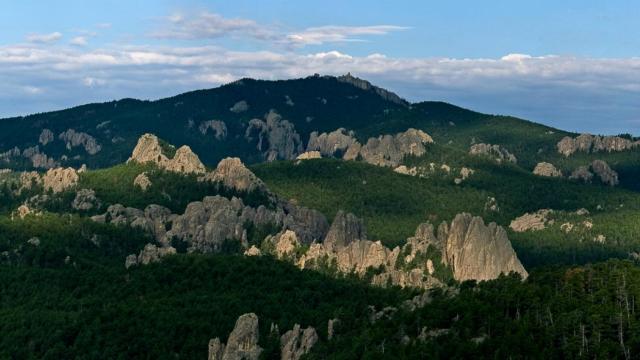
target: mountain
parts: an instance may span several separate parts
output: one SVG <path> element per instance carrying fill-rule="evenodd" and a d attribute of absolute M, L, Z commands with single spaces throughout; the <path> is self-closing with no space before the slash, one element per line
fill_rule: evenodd
<path fill-rule="evenodd" d="M 640 296 L 640 246 L 639 141 L 627 135 L 603 136 L 567 132 L 515 118 L 482 114 L 440 102 L 409 103 L 393 93 L 347 74 L 340 77 L 315 76 L 287 81 L 243 80 L 214 89 L 197 91 L 158 101 L 124 100 L 0 121 L 0 221 L 0 358 L 176 358 L 282 358 L 503 358 L 508 357 L 555 358 L 579 357 L 628 358 L 640 349 L 636 297 Z"/>

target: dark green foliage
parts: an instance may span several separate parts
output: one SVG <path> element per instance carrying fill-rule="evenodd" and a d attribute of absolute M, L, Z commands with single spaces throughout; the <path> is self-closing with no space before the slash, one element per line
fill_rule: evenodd
<path fill-rule="evenodd" d="M 330 343 L 323 343 L 315 349 L 313 359 L 383 358 L 388 359 L 459 358 L 515 359 L 596 358 L 600 359 L 625 358 L 625 351 L 634 359 L 640 350 L 640 319 L 636 300 L 640 294 L 640 267 L 631 263 L 612 260 L 601 264 L 572 268 L 551 268 L 534 272 L 524 283 L 515 275 L 484 283 L 467 282 L 461 285 L 459 294 L 453 297 L 436 292 L 431 304 L 415 312 L 400 312 L 392 320 L 382 321 L 364 328 L 342 328 L 336 340 Z M 440 336 L 426 337 L 425 341 L 417 340 L 425 327 L 427 332 L 445 329 Z M 407 346 L 400 345 L 400 340 L 405 335 L 410 338 Z"/>
<path fill-rule="evenodd" d="M 107 268 L 80 269 L 70 266 L 54 269 L 0 266 L 0 285 L 0 357 L 5 358 L 136 358 L 206 358 L 208 341 L 215 336 L 225 341 L 239 314 L 255 312 L 260 318 L 261 344 L 268 345 L 270 324 L 276 323 L 282 331 L 292 328 L 295 323 L 315 326 L 325 338 L 327 320 L 339 316 L 346 326 L 355 326 L 365 319 L 368 305 L 395 304 L 404 297 L 400 291 L 371 288 L 358 281 L 346 279 L 336 280 L 311 271 L 301 271 L 291 265 L 265 257 L 177 255 L 166 259 L 161 263 L 125 270 L 123 265 Z"/>

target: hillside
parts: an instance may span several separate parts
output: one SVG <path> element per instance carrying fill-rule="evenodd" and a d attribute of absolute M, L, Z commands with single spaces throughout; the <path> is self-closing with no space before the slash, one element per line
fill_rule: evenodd
<path fill-rule="evenodd" d="M 349 75 L 278 81 L 243 80 L 214 89 L 192 92 L 156 101 L 124 100 L 0 121 L 0 168 L 0 192 L 0 358 L 202 358 L 247 351 L 251 359 L 468 358 L 626 358 L 640 351 L 638 312 L 640 243 L 639 142 L 630 136 L 579 135 L 510 117 L 482 114 L 440 102 L 409 103 L 390 92 Z"/>

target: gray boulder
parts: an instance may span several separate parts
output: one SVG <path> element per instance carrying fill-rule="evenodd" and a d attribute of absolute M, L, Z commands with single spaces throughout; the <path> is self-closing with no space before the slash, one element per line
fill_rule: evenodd
<path fill-rule="evenodd" d="M 594 160 L 591 165 L 593 172 L 600 178 L 601 182 L 605 184 L 610 186 L 614 186 L 619 184 L 618 173 L 609 167 L 609 166 L 605 161 L 601 160 Z"/>
<path fill-rule="evenodd" d="M 295 324 L 293 329 L 286 332 L 280 339 L 281 355 L 281 360 L 299 360 L 303 355 L 307 354 L 319 339 L 317 332 L 312 326 L 302 330 L 299 324 Z"/>
<path fill-rule="evenodd" d="M 255 144 L 257 150 L 261 152 L 266 161 L 283 160 L 291 160 L 296 158 L 303 150 L 302 144 L 300 136 L 296 131 L 293 123 L 283 119 L 281 116 L 272 110 L 266 116 L 264 121 L 260 119 L 252 119 L 249 124 L 245 132 L 245 139 L 250 143 Z"/>
<path fill-rule="evenodd" d="M 87 211 L 95 208 L 99 208 L 101 204 L 100 200 L 96 198 L 94 190 L 90 189 L 80 189 L 76 194 L 76 196 L 72 202 L 72 208 L 76 210 Z"/>
<path fill-rule="evenodd" d="M 229 337 L 226 345 L 221 342 L 219 338 L 212 339 L 209 343 L 209 351 L 208 360 L 258 360 L 263 349 L 258 344 L 259 337 L 258 318 L 256 314 L 252 313 L 248 313 L 240 316 L 237 320 L 233 329 Z"/>
<path fill-rule="evenodd" d="M 339 210 L 336 215 L 326 236 L 323 244 L 328 247 L 344 247 L 357 240 L 363 239 L 367 239 L 366 231 L 362 220 L 350 213 L 345 213 L 341 210 Z"/>
<path fill-rule="evenodd" d="M 470 147 L 469 154 L 474 155 L 481 155 L 490 157 L 499 163 L 506 162 L 517 163 L 517 158 L 511 153 L 506 149 L 498 145 L 487 144 L 485 143 L 478 143 L 480 144 L 475 144 Z"/>

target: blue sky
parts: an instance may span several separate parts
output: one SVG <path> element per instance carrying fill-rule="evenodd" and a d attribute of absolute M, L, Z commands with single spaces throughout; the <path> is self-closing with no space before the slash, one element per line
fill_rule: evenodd
<path fill-rule="evenodd" d="M 640 136 L 640 3 L 629 1 L 355 1 L 149 1 L 0 1 L 0 116 L 12 116 L 125 97 L 153 99 L 199 88 L 210 88 L 245 76 L 273 79 L 297 77 L 314 73 L 337 74 L 349 71 L 392 90 L 411 100 L 443 100 L 485 112 L 515 115 L 570 130 L 609 133 L 631 132 Z"/>

